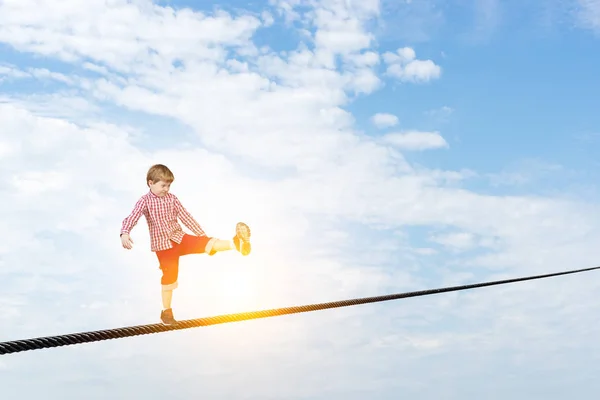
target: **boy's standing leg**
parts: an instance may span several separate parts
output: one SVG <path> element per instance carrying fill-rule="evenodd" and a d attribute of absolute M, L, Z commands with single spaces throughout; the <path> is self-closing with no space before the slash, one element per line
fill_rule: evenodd
<path fill-rule="evenodd" d="M 173 290 L 177 288 L 178 284 L 178 275 L 180 252 L 180 245 L 174 242 L 173 243 L 173 247 L 169 249 L 156 252 L 157 257 L 160 265 L 159 267 L 162 271 L 161 284 L 161 295 L 163 307 L 161 313 L 161 320 L 164 325 L 172 325 L 176 323 L 173 314 L 171 305 L 172 301 Z"/>

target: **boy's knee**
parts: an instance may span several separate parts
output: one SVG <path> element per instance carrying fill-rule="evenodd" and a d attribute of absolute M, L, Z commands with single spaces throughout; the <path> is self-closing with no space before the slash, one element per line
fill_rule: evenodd
<path fill-rule="evenodd" d="M 168 284 L 162 284 L 162 291 L 171 291 L 177 288 L 178 286 L 178 281 L 175 281 L 175 282 Z"/>
<path fill-rule="evenodd" d="M 172 290 L 178 287 L 178 265 L 171 265 L 165 268 L 162 268 L 162 273 L 161 282 L 163 290 L 164 291 Z"/>
<path fill-rule="evenodd" d="M 217 239 L 215 238 L 211 238 L 207 243 L 205 247 L 205 253 L 206 253 L 210 256 L 216 254 L 216 250 L 214 249 L 214 245 Z"/>

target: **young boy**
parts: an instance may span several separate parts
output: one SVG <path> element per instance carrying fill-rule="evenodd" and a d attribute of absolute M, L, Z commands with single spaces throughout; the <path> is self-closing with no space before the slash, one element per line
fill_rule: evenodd
<path fill-rule="evenodd" d="M 178 276 L 179 258 L 184 255 L 206 253 L 211 256 L 220 251 L 225 251 L 235 249 L 245 256 L 251 252 L 250 235 L 250 229 L 245 223 L 239 222 L 236 227 L 236 233 L 232 240 L 223 240 L 207 236 L 199 224 L 183 206 L 177 197 L 169 192 L 170 186 L 174 180 L 174 176 L 170 169 L 161 164 L 155 164 L 147 172 L 146 182 L 150 190 L 138 200 L 132 212 L 122 221 L 121 236 L 121 241 L 124 248 L 131 249 L 133 242 L 129 234 L 143 214 L 148 224 L 151 241 L 151 251 L 155 252 L 159 262 L 159 267 L 162 271 L 162 297 L 163 309 L 161 313 L 161 322 L 166 325 L 176 324 L 171 307 L 172 294 L 174 289 L 178 287 Z M 178 217 L 185 226 L 196 235 L 190 235 L 184 232 L 178 222 Z"/>

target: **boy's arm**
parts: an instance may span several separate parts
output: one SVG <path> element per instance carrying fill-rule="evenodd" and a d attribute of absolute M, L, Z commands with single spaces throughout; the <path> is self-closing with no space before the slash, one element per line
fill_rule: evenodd
<path fill-rule="evenodd" d="M 178 214 L 181 220 L 184 225 L 198 236 L 206 236 L 206 234 L 203 230 L 200 225 L 193 217 L 184 207 L 176 196 L 174 196 L 174 201 Z"/>
<path fill-rule="evenodd" d="M 136 225 L 144 211 L 146 210 L 146 206 L 145 197 L 141 197 L 136 203 L 132 212 L 122 221 L 121 235 L 125 234 L 129 234 L 135 225 Z"/>

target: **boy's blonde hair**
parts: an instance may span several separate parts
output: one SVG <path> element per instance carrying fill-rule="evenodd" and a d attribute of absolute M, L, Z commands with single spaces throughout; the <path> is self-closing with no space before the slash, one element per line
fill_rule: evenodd
<path fill-rule="evenodd" d="M 148 186 L 150 180 L 154 183 L 160 181 L 170 183 L 174 181 L 174 176 L 172 172 L 169 168 L 162 164 L 155 164 L 148 169 L 146 182 Z"/>

